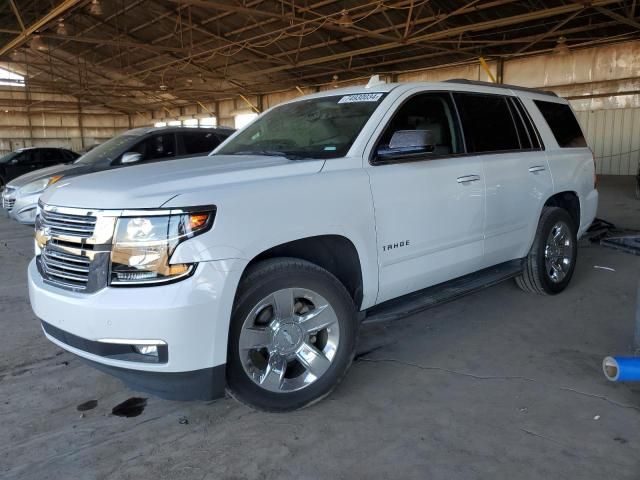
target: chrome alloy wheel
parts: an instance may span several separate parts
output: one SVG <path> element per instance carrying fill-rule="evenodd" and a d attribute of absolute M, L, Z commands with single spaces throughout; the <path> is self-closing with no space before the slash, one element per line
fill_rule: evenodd
<path fill-rule="evenodd" d="M 560 284 L 570 270 L 573 259 L 573 251 L 575 247 L 573 242 L 570 227 L 564 222 L 559 220 L 551 229 L 546 242 L 544 251 L 546 272 L 551 281 Z"/>
<path fill-rule="evenodd" d="M 334 310 L 326 299 L 314 291 L 301 288 L 289 288 L 274 292 L 260 301 L 250 312 L 244 321 L 239 340 L 239 351 L 244 371 L 259 386 L 269 391 L 282 393 L 300 390 L 310 385 L 320 378 L 329 368 L 336 354 L 340 339 L 338 319 Z"/>

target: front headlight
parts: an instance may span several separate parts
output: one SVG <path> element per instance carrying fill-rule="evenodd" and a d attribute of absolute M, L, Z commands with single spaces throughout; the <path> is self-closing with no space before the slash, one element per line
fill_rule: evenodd
<path fill-rule="evenodd" d="M 17 195 L 29 195 L 42 192 L 49 186 L 57 182 L 64 177 L 62 175 L 55 175 L 51 177 L 46 177 L 29 183 L 19 188 Z"/>
<path fill-rule="evenodd" d="M 215 208 L 209 210 L 158 216 L 120 217 L 117 222 L 111 257 L 111 266 L 110 281 L 111 285 L 129 285 L 166 283 L 190 275 L 196 264 L 170 264 L 170 258 L 178 244 L 185 240 L 208 230 L 212 225 L 215 215 Z"/>
<path fill-rule="evenodd" d="M 17 195 L 29 195 L 42 192 L 45 190 L 49 183 L 51 177 L 45 177 L 45 178 L 33 181 L 19 188 Z"/>

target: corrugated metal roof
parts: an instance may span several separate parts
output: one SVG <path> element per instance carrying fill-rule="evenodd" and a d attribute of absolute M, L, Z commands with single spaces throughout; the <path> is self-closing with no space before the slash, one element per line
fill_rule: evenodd
<path fill-rule="evenodd" d="M 125 2 L 98 0 L 97 7 L 91 1 L 58 0 L 57 7 L 68 7 L 64 14 L 52 19 L 0 58 L 0 64 L 25 74 L 32 89 L 70 94 L 89 103 L 127 112 L 185 105 L 243 94 L 265 93 L 295 87 L 315 87 L 330 83 L 336 75 L 341 81 L 380 73 L 393 77 L 397 72 L 440 65 L 474 61 L 479 57 L 510 57 L 555 49 L 561 36 L 569 48 L 640 37 L 636 12 L 616 0 L 594 0 L 587 3 L 568 0 L 474 0 L 467 2 L 439 0 L 388 0 L 372 2 L 321 0 L 302 2 L 283 2 L 276 0 L 249 0 L 242 2 L 199 0 L 133 0 Z M 15 0 L 20 20 L 7 1 L 0 4 L 0 49 L 20 38 L 23 26 L 35 25 L 53 9 L 50 3 L 37 0 Z"/>

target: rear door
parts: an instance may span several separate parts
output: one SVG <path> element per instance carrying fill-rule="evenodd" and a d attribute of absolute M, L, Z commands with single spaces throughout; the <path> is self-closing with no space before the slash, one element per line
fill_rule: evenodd
<path fill-rule="evenodd" d="M 482 160 L 486 186 L 486 210 L 484 226 L 485 242 L 484 266 L 489 266 L 525 256 L 530 246 L 530 241 L 538 221 L 541 205 L 552 193 L 553 188 L 546 157 L 534 128 L 517 98 L 501 95 L 477 93 L 456 93 L 454 97 L 460 114 L 468 153 Z"/>
<path fill-rule="evenodd" d="M 407 94 L 398 110 L 390 118 L 375 146 L 375 152 L 387 151 L 392 134 L 399 130 L 427 130 L 434 143 L 432 152 L 386 162 L 374 154 L 368 169 L 375 211 L 379 265 L 379 302 L 399 296 L 478 270 L 483 257 L 484 183 L 482 158 L 464 156 L 464 147 L 452 98 L 449 92 Z"/>

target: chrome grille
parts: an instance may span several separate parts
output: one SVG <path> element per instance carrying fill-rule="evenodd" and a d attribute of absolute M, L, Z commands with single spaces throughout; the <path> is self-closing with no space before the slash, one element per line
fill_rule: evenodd
<path fill-rule="evenodd" d="M 49 281 L 70 288 L 82 290 L 86 289 L 89 280 L 90 266 L 91 262 L 89 257 L 67 253 L 55 249 L 54 245 L 47 244 L 41 252 L 40 259 L 42 272 Z"/>
<path fill-rule="evenodd" d="M 15 199 L 13 198 L 7 198 L 3 196 L 2 199 L 2 207 L 7 210 L 12 210 L 14 206 L 15 202 Z"/>
<path fill-rule="evenodd" d="M 51 206 L 40 203 L 35 225 L 37 243 L 39 250 L 37 261 L 38 269 L 45 282 L 57 287 L 87 293 L 94 292 L 106 286 L 109 271 L 110 247 L 116 217 L 105 216 L 103 212 L 74 208 Z"/>
<path fill-rule="evenodd" d="M 13 209 L 15 202 L 15 198 L 13 195 L 16 189 L 15 187 L 11 187 L 7 186 L 2 193 L 2 208 L 9 210 Z"/>
<path fill-rule="evenodd" d="M 42 226 L 49 231 L 52 236 L 75 237 L 81 239 L 86 239 L 92 236 L 96 225 L 97 217 L 91 216 L 65 214 L 49 211 L 41 210 L 40 214 Z"/>

